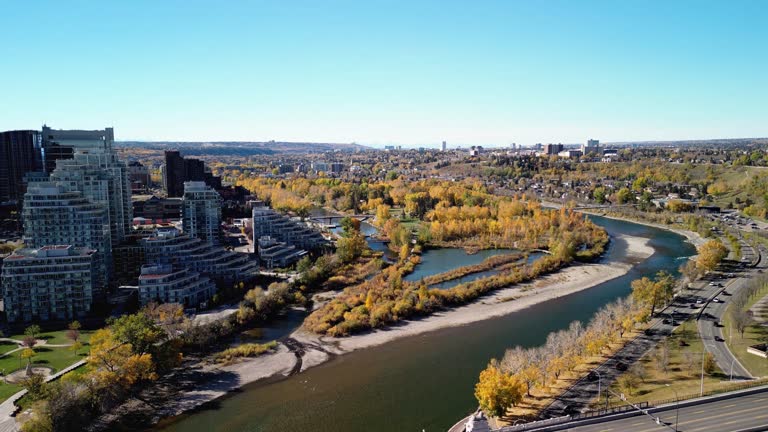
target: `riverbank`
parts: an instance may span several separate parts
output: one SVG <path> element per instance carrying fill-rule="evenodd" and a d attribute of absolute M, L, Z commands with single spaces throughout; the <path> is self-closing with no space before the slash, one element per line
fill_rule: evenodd
<path fill-rule="evenodd" d="M 706 239 L 698 233 L 688 230 L 667 225 L 651 222 L 612 215 L 602 211 L 586 209 L 579 209 L 578 211 L 585 214 L 603 217 L 603 218 L 621 221 L 634 223 L 668 231 L 675 233 L 684 237 L 697 248 L 706 242 Z M 563 205 L 559 203 L 548 201 L 542 201 L 542 206 L 556 208 L 561 208 Z"/>
<path fill-rule="evenodd" d="M 300 329 L 294 332 L 272 353 L 230 365 L 209 365 L 204 367 L 205 373 L 195 373 L 193 379 L 186 378 L 186 390 L 180 389 L 161 404 L 154 404 L 153 423 L 163 418 L 172 417 L 197 408 L 253 382 L 280 379 L 324 363 L 336 356 L 384 344 L 402 338 L 423 334 L 445 328 L 459 326 L 509 314 L 540 303 L 585 290 L 625 274 L 635 265 L 655 253 L 646 238 L 620 235 L 614 239 L 618 244 L 626 245 L 625 257 L 621 262 L 582 264 L 573 265 L 534 281 L 495 291 L 471 303 L 416 320 L 407 321 L 399 325 L 362 334 L 341 338 L 335 338 L 313 334 Z M 145 403 L 140 407 L 135 405 L 131 411 L 148 409 Z M 128 413 L 124 411 L 115 415 L 125 417 Z"/>

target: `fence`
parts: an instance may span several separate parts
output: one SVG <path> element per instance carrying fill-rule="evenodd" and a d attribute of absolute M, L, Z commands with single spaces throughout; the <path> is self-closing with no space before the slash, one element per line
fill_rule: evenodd
<path fill-rule="evenodd" d="M 678 398 L 670 398 L 651 402 L 651 406 L 658 406 L 693 399 L 721 394 L 735 391 L 744 390 L 765 385 L 768 384 L 768 379 L 758 379 L 731 385 L 718 389 L 713 389 L 703 392 L 703 394 L 699 392 L 691 394 L 682 395 Z"/>
<path fill-rule="evenodd" d="M 641 402 L 634 406 L 625 404 L 616 406 L 610 407 L 606 409 L 598 409 L 585 412 L 573 415 L 572 418 L 574 420 L 579 420 L 592 418 L 602 416 L 608 415 L 619 414 L 637 409 L 635 407 L 642 409 L 646 409 L 650 406 L 648 402 Z"/>

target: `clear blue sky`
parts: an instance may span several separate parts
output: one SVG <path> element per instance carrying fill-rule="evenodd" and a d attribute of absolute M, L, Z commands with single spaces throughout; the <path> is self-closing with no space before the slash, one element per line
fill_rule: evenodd
<path fill-rule="evenodd" d="M 354 142 L 373 144 L 435 145 L 445 139 L 450 145 L 555 142 L 581 142 L 591 137 L 606 141 L 768 136 L 768 1 L 574 1 L 448 1 L 193 1 L 5 1 L 0 6 L 0 130 L 40 127 L 44 121 L 54 128 L 97 128 L 114 125 L 118 139 L 179 140 L 270 140 Z"/>

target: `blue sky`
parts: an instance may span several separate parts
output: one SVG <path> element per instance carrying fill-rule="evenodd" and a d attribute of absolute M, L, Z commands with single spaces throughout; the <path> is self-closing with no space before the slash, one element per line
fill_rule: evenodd
<path fill-rule="evenodd" d="M 768 2 L 764 1 L 458 1 L 144 1 L 5 1 L 0 2 L 0 130 L 38 128 L 45 122 L 56 128 L 98 128 L 113 125 L 118 139 L 177 140 L 267 140 L 357 142 L 367 144 L 436 145 L 444 139 L 451 145 L 553 142 L 581 142 L 591 137 L 606 141 L 768 136 Z"/>

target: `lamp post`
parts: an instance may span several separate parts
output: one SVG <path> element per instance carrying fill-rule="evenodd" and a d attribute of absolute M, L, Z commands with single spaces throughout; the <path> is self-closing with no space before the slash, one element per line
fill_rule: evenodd
<path fill-rule="evenodd" d="M 701 371 L 700 392 L 700 397 L 703 396 L 704 382 L 704 366 L 706 350 L 704 349 L 703 348 L 702 353 Z"/>
<path fill-rule="evenodd" d="M 597 401 L 600 402 L 601 396 L 601 374 L 596 370 L 598 369 L 594 369 L 593 372 L 597 374 L 598 378 L 598 396 Z"/>
<path fill-rule="evenodd" d="M 733 379 L 733 371 L 735 359 L 735 356 L 732 360 L 731 364 L 730 373 L 730 380 L 728 381 L 732 381 Z"/>
<path fill-rule="evenodd" d="M 674 427 L 675 432 L 678 432 L 678 428 L 679 410 L 679 398 L 677 393 L 675 389 L 669 384 L 664 384 L 668 387 L 674 392 L 676 401 L 676 410 L 675 429 Z"/>

